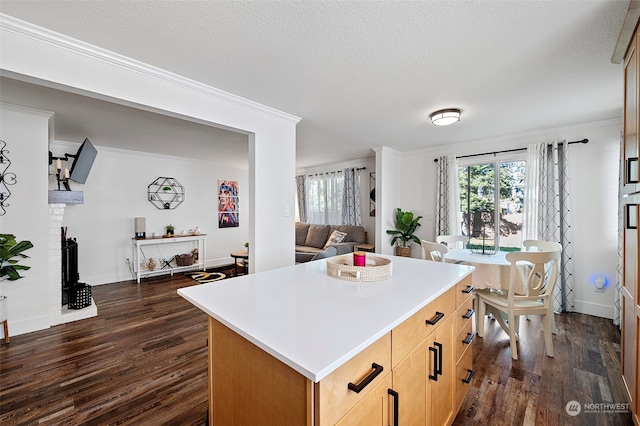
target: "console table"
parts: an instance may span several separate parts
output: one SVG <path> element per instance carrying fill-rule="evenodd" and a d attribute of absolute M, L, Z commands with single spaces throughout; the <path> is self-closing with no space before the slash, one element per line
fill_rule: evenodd
<path fill-rule="evenodd" d="M 154 275 L 168 273 L 172 275 L 176 271 L 191 269 L 198 269 L 205 270 L 206 254 L 206 234 L 200 234 L 196 235 L 179 235 L 167 237 L 136 239 L 132 239 L 133 259 L 133 269 L 132 273 L 138 284 L 142 276 Z M 191 243 L 192 248 L 198 248 L 198 260 L 194 264 L 186 266 L 173 266 L 169 262 L 159 263 L 157 269 L 153 270 L 142 270 L 141 265 L 141 260 L 144 255 L 143 251 L 143 247 L 147 247 L 156 246 L 157 250 L 160 255 L 158 258 L 171 257 L 181 253 L 175 252 L 171 252 L 170 249 L 177 250 L 172 246 L 179 243 Z"/>

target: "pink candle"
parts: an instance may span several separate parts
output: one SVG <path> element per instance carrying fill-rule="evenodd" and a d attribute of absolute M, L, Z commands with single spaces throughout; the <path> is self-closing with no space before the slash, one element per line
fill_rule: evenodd
<path fill-rule="evenodd" d="M 364 252 L 354 252 L 353 255 L 353 262 L 354 266 L 365 266 L 366 264 L 366 253 Z"/>

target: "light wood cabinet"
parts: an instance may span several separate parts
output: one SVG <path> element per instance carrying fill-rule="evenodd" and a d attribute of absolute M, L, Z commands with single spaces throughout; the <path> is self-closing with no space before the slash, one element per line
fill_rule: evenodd
<path fill-rule="evenodd" d="M 454 341 L 455 353 L 455 363 L 456 373 L 454 381 L 455 385 L 455 412 L 459 410 L 469 389 L 472 378 L 474 374 L 472 353 L 473 341 L 475 334 L 475 318 L 473 288 L 471 285 L 471 278 L 458 283 L 456 290 L 457 309 L 455 316 L 456 324 L 454 330 L 456 336 Z"/>
<path fill-rule="evenodd" d="M 624 206 L 624 230 L 623 239 L 624 243 L 623 262 L 623 285 L 621 291 L 621 307 L 622 335 L 621 366 L 623 379 L 628 392 L 635 423 L 640 425 L 640 348 L 639 344 L 640 336 L 640 309 L 638 289 L 638 278 L 640 274 L 640 268 L 638 244 L 640 237 L 639 228 L 630 227 L 630 217 L 637 217 L 640 212 L 640 196 L 632 195 L 625 198 L 627 202 Z"/>
<path fill-rule="evenodd" d="M 457 364 L 466 353 L 471 354 L 471 351 L 459 349 L 455 337 L 459 329 L 465 329 L 473 323 L 471 319 L 458 319 L 456 315 L 461 311 L 467 313 L 473 302 L 470 289 L 471 277 L 469 277 L 414 315 L 391 332 L 393 344 L 393 389 L 400 395 L 399 408 L 399 424 L 424 425 L 448 425 L 453 423 L 459 407 L 467 392 L 469 387 L 457 387 Z M 471 370 L 472 358 L 465 356 L 463 363 Z M 458 296 L 458 292 L 463 291 L 464 296 Z"/>
<path fill-rule="evenodd" d="M 457 411 L 454 406 L 455 352 L 453 342 L 453 318 L 451 315 L 428 339 L 429 348 L 428 365 L 427 398 L 430 398 L 430 412 L 426 415 L 431 425 L 450 425 L 455 417 Z"/>
<path fill-rule="evenodd" d="M 625 60 L 624 69 L 625 80 L 624 89 L 624 122 L 623 159 L 623 186 L 626 191 L 633 191 L 636 183 L 640 180 L 638 174 L 638 161 L 639 151 L 637 134 L 639 121 L 638 116 L 638 87 L 639 89 L 638 74 L 637 33 L 633 38 L 628 50 Z"/>
<path fill-rule="evenodd" d="M 355 406 L 361 403 L 378 383 L 391 373 L 391 332 L 375 342 L 319 382 L 315 384 L 315 415 L 317 424 L 334 424 Z"/>
<path fill-rule="evenodd" d="M 393 388 L 399 395 L 399 423 L 405 425 L 423 425 L 427 424 L 427 414 L 431 412 L 431 398 L 427 398 L 428 358 L 428 354 L 429 342 L 425 339 L 419 346 L 397 365 L 393 368 Z"/>
<path fill-rule="evenodd" d="M 210 425 L 241 424 L 314 425 L 450 425 L 457 414 L 458 400 L 466 395 L 466 388 L 457 387 L 458 365 L 461 359 L 471 361 L 470 350 L 458 350 L 455 339 L 460 330 L 468 328 L 467 322 L 457 320 L 456 314 L 467 310 L 470 293 L 460 298 L 455 295 L 459 286 L 454 286 L 317 383 L 313 382 L 256 346 L 211 317 L 209 319 L 209 355 Z M 464 280 L 463 290 L 469 285 L 471 279 L 468 275 Z"/>
<path fill-rule="evenodd" d="M 350 411 L 335 424 L 338 426 L 389 426 L 389 405 L 388 400 L 389 394 L 389 390 L 392 386 L 391 374 L 387 374 L 378 385 Z"/>
<path fill-rule="evenodd" d="M 623 182 L 621 203 L 623 208 L 623 264 L 621 298 L 622 345 L 621 358 L 622 375 L 630 400 L 630 407 L 635 424 L 640 426 L 640 345 L 640 295 L 638 287 L 638 280 L 640 276 L 640 268 L 638 243 L 640 239 L 638 221 L 640 217 L 640 169 L 638 163 L 640 151 L 640 141 L 638 137 L 640 122 L 638 103 L 640 99 L 640 58 L 637 51 L 640 35 L 637 30 L 633 35 L 626 52 L 624 63 L 624 135 L 621 164 Z"/>

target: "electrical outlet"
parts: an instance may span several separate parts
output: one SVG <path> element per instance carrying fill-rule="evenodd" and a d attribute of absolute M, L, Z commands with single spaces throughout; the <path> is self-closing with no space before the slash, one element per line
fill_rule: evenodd
<path fill-rule="evenodd" d="M 597 277 L 595 281 L 595 292 L 602 293 L 604 293 L 605 280 L 601 277 Z"/>

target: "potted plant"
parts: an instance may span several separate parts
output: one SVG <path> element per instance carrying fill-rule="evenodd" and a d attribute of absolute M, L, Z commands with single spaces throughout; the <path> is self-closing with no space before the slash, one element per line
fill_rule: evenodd
<path fill-rule="evenodd" d="M 32 248 L 33 244 L 29 241 L 16 242 L 15 234 L 0 234 L 0 281 L 8 280 L 13 281 L 23 278 L 18 271 L 23 270 L 28 270 L 31 266 L 19 265 L 19 260 L 14 258 L 29 258 L 23 252 L 28 249 Z M 7 320 L 6 301 L 6 296 L 0 296 L 0 322 Z"/>
<path fill-rule="evenodd" d="M 405 212 L 398 208 L 396 210 L 396 219 L 395 217 L 396 228 L 391 230 L 386 230 L 387 234 L 394 235 L 393 239 L 391 241 L 391 246 L 396 245 L 396 255 L 407 257 L 411 257 L 411 247 L 414 242 L 420 244 L 420 240 L 414 233 L 420 225 L 419 220 L 423 217 L 421 216 L 414 217 L 413 211 Z"/>
<path fill-rule="evenodd" d="M 173 235 L 174 233 L 175 227 L 171 224 L 170 224 L 165 227 L 167 235 Z"/>

